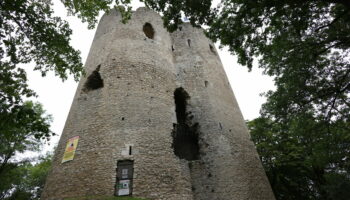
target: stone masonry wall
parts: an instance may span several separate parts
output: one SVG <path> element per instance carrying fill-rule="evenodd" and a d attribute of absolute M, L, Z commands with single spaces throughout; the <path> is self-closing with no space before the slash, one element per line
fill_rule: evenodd
<path fill-rule="evenodd" d="M 184 24 L 180 30 L 170 34 L 163 28 L 161 16 L 145 8 L 139 8 L 132 16 L 131 20 L 126 24 L 120 23 L 121 15 L 114 10 L 103 16 L 98 26 L 85 66 L 87 76 L 81 78 L 68 118 L 54 157 L 52 168 L 47 179 L 42 198 L 46 200 L 58 200 L 77 197 L 87 197 L 92 200 L 97 196 L 113 196 L 115 192 L 117 162 L 123 160 L 134 160 L 133 196 L 159 200 L 192 200 L 275 199 L 253 144 L 250 140 L 249 134 L 213 43 L 205 37 L 201 29 L 191 27 L 189 24 Z M 186 125 L 198 140 L 199 153 L 198 158 L 191 160 L 181 159 L 174 152 L 175 130 L 180 127 L 177 113 L 179 109 L 174 100 L 174 90 L 182 88 L 188 95 L 186 102 Z M 75 136 L 80 136 L 74 160 L 65 163 L 61 163 L 67 140 Z M 154 38 L 148 38 L 142 30 L 147 22 L 154 28 Z M 99 80 L 99 75 L 104 85 L 93 88 L 88 87 L 90 79 L 94 81 Z M 131 145 L 133 154 L 128 155 L 128 149 Z"/>

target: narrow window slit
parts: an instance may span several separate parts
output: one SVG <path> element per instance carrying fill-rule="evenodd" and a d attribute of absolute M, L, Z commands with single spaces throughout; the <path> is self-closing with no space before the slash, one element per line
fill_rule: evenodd
<path fill-rule="evenodd" d="M 189 38 L 187 41 L 189 47 L 191 47 L 191 40 Z"/>
<path fill-rule="evenodd" d="M 132 155 L 132 146 L 129 146 L 129 155 Z"/>

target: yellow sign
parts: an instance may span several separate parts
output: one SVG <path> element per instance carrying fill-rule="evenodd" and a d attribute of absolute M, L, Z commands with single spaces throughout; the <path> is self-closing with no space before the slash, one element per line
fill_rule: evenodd
<path fill-rule="evenodd" d="M 78 143 L 79 137 L 80 136 L 76 136 L 74 137 L 69 139 L 67 143 L 64 155 L 61 163 L 62 163 L 73 160 Z"/>

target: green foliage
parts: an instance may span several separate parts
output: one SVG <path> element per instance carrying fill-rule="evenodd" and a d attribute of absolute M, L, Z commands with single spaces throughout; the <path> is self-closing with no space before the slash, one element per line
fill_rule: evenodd
<path fill-rule="evenodd" d="M 264 68 L 266 74 L 274 77 L 277 90 L 267 92 L 268 101 L 263 108 L 263 112 L 279 120 L 287 120 L 296 113 L 311 112 L 316 116 L 320 116 L 327 120 L 334 119 L 349 120 L 350 62 L 350 56 L 349 52 L 350 42 L 349 34 L 350 30 L 350 7 L 348 1 L 325 1 L 317 0 L 313 1 L 277 0 L 246 1 L 240 0 L 227 0 L 222 2 L 217 15 L 209 16 L 206 25 L 208 25 L 207 33 L 209 37 L 225 46 L 228 46 L 230 51 L 238 56 L 238 62 L 251 68 L 254 58 L 259 59 L 259 67 Z"/>
<path fill-rule="evenodd" d="M 27 168 L 26 162 L 14 159 L 14 156 L 29 150 L 30 151 L 38 150 L 40 144 L 49 139 L 53 134 L 49 129 L 49 125 L 51 120 L 50 116 L 45 115 L 41 105 L 36 103 L 29 102 L 24 102 L 24 98 L 36 97 L 35 92 L 28 87 L 26 72 L 23 67 L 33 65 L 33 70 L 39 70 L 44 77 L 48 71 L 52 71 L 63 80 L 67 79 L 68 75 L 72 74 L 77 81 L 82 72 L 82 64 L 80 58 L 80 53 L 72 48 L 69 43 L 72 32 L 67 22 L 53 16 L 53 12 L 51 8 L 52 4 L 50 0 L 1 0 L 0 3 L 0 163 L 1 195 L 7 194 L 5 188 L 11 187 L 15 184 L 19 184 L 20 180 L 24 173 L 23 168 Z M 17 197 L 14 199 L 19 199 L 23 197 Z M 17 195 L 25 195 L 21 193 Z"/>
<path fill-rule="evenodd" d="M 0 134 L 0 177 L 6 170 L 6 165 L 11 164 L 15 165 L 15 160 L 10 161 L 16 154 L 24 152 L 30 150 L 34 151 L 38 149 L 43 141 L 48 139 L 53 133 L 49 129 L 51 118 L 50 116 L 46 115 L 40 104 L 28 101 L 23 103 L 23 105 L 16 105 L 12 107 L 9 111 L 3 110 L 0 113 L 0 125 L 1 129 Z"/>
<path fill-rule="evenodd" d="M 47 140 L 53 133 L 49 130 L 49 125 L 51 121 L 51 116 L 46 115 L 40 104 L 34 103 L 28 101 L 19 106 L 13 106 L 9 112 L 4 112 L 0 113 L 0 125 L 1 129 L 0 136 L 0 178 L 1 182 L 0 187 L 0 199 L 3 199 L 11 191 L 18 186 L 18 190 L 14 192 L 19 192 L 18 195 L 26 195 L 27 193 L 23 193 L 21 188 L 26 180 L 27 181 L 30 177 L 31 184 L 39 184 L 39 180 L 34 180 L 34 177 L 39 177 L 44 174 L 41 174 L 44 170 L 39 169 L 43 164 L 30 168 L 31 166 L 28 159 L 20 160 L 14 156 L 27 151 L 38 151 L 43 141 Z M 29 169 L 31 174 L 29 178 L 28 177 Z M 18 196 L 14 199 L 18 199 L 23 198 Z M 27 194 L 32 196 L 32 192 Z M 29 191 L 34 191 L 33 188 Z"/>
<path fill-rule="evenodd" d="M 6 165 L 6 172 L 2 173 L 0 177 L 2 181 L 0 185 L 0 199 L 9 200 L 36 200 L 40 199 L 41 192 L 44 186 L 46 177 L 51 166 L 51 154 L 48 154 L 44 157 L 39 158 L 38 163 L 34 165 L 27 161 L 19 163 L 13 163 Z"/>
<path fill-rule="evenodd" d="M 57 17 L 52 16 L 51 0 L 2 0 L 0 4 L 1 15 L 0 20 L 0 95 L 0 104 L 2 109 L 9 109 L 12 105 L 21 103 L 23 96 L 30 97 L 36 94 L 28 88 L 26 74 L 21 64 L 35 63 L 34 70 L 39 70 L 43 76 L 49 71 L 54 71 L 56 75 L 65 80 L 68 74 L 73 74 L 77 80 L 82 72 L 82 64 L 80 58 L 79 51 L 74 50 L 69 44 L 70 36 L 72 32 L 67 22 L 64 21 Z"/>
<path fill-rule="evenodd" d="M 158 1 L 151 0 L 139 0 L 144 3 L 146 7 L 150 8 L 157 12 L 162 13 L 163 22 L 165 26 L 171 31 L 176 30 L 179 24 L 184 23 L 181 19 L 184 15 L 188 16 L 190 21 L 192 25 L 197 26 L 203 24 L 207 24 L 211 23 L 213 18 L 217 12 L 217 9 L 213 8 L 211 11 L 212 2 L 208 0 L 156 0 Z M 67 8 L 71 15 L 76 15 L 81 18 L 83 22 L 88 22 L 88 27 L 92 29 L 95 25 L 100 11 L 108 12 L 111 8 L 115 8 L 119 10 L 122 14 L 124 23 L 131 18 L 131 0 L 108 0 L 102 1 L 80 0 L 61 0 Z"/>
<path fill-rule="evenodd" d="M 288 123 L 282 124 L 267 118 L 261 117 L 249 122 L 248 125 L 252 138 L 256 145 L 259 154 L 268 177 L 277 199 L 281 199 L 285 200 L 292 199 L 348 199 L 350 188 L 350 179 L 348 175 L 350 168 L 350 161 L 348 157 L 350 150 L 349 126 L 343 122 L 339 122 L 330 124 L 326 121 L 317 120 L 309 113 L 294 116 Z"/>
<path fill-rule="evenodd" d="M 72 15 L 77 15 L 83 22 L 87 22 L 89 28 L 94 28 L 96 23 L 97 23 L 97 18 L 99 14 L 100 11 L 107 11 L 110 9 L 110 5 L 112 4 L 114 0 L 93 1 L 89 0 L 61 0 L 61 1 L 67 9 L 69 14 Z"/>
<path fill-rule="evenodd" d="M 173 31 L 177 29 L 179 24 L 183 23 L 182 17 L 187 16 L 190 23 L 194 26 L 199 26 L 203 24 L 211 24 L 217 13 L 217 9 L 211 9 L 212 4 L 211 0 L 162 0 L 158 1 L 150 0 L 144 0 L 145 5 L 150 8 L 158 12 L 162 13 L 163 22 L 165 27 L 167 27 L 169 31 Z"/>

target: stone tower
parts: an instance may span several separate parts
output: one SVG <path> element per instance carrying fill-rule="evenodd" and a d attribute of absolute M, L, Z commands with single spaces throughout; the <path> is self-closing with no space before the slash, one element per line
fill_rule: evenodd
<path fill-rule="evenodd" d="M 103 16 L 98 26 L 85 66 L 87 75 L 81 79 L 62 135 L 55 154 L 51 171 L 48 176 L 42 198 L 46 200 L 54 200 L 74 198 L 97 199 L 102 196 L 127 195 L 151 199 L 174 200 L 228 200 L 253 199 L 258 200 L 275 199 L 255 149 L 214 45 L 203 33 L 202 29 L 194 28 L 189 24 L 184 24 L 174 33 L 167 32 L 159 15 L 145 8 L 140 8 L 132 14 L 132 19 L 126 24 L 122 24 L 120 14 L 115 10 Z"/>

